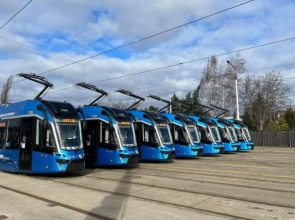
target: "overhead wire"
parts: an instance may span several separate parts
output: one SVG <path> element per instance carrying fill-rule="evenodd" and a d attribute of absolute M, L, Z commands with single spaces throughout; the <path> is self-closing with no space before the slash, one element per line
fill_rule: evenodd
<path fill-rule="evenodd" d="M 24 9 L 34 0 L 31 0 L 24 6 L 15 14 L 4 24 L 0 27 L 0 31 L 2 29 L 15 17 Z"/>
<path fill-rule="evenodd" d="M 176 26 L 166 30 L 151 35 L 129 43 L 121 45 L 121 46 L 110 49 L 94 55 L 78 60 L 50 70 L 37 74 L 38 75 L 43 75 L 50 72 L 66 67 L 71 65 L 76 64 L 95 57 L 114 51 L 120 49 L 124 48 L 129 46 L 146 40 L 160 35 L 171 31 L 197 22 L 216 15 L 227 11 L 238 7 L 249 3 L 255 0 L 249 0 L 251 1 L 244 2 L 239 4 L 222 10 L 203 17 L 189 22 L 181 25 Z"/>
<path fill-rule="evenodd" d="M 151 72 L 156 71 L 173 67 L 177 66 L 191 63 L 203 60 L 206 60 L 212 57 L 213 56 L 217 57 L 226 55 L 239 52 L 248 50 L 261 47 L 270 45 L 287 41 L 295 39 L 295 37 L 291 37 L 293 38 L 289 38 L 281 40 L 271 42 L 263 44 L 245 48 L 228 52 L 201 58 L 183 62 L 166 66 L 161 67 L 153 69 L 143 71 L 134 73 L 106 79 L 95 81 L 89 82 L 89 84 L 93 83 L 97 83 L 104 82 L 112 80 L 119 79 L 136 75 Z M 66 90 L 72 88 L 72 87 L 73 86 L 69 87 L 59 90 L 58 91 Z M 53 92 L 49 92 L 51 93 L 55 92 L 54 90 Z"/>

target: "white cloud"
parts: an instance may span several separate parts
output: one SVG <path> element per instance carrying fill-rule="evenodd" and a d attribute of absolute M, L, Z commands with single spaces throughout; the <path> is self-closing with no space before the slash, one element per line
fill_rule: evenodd
<path fill-rule="evenodd" d="M 180 1 L 151 0 L 142 2 L 131 0 L 72 1 L 45 0 L 34 1 L 0 32 L 0 36 L 31 46 L 48 50 L 48 54 L 39 50 L 33 69 L 36 50 L 18 45 L 0 38 L 0 68 L 4 68 L 29 72 L 32 68 L 33 72 L 40 73 L 66 64 L 72 61 L 78 60 L 121 44 L 150 35 L 177 25 L 182 24 L 242 2 L 232 1 L 196 1 L 192 0 Z M 126 54 L 131 58 L 125 59 L 116 58 L 118 52 L 109 54 L 113 56 L 100 56 L 44 75 L 56 86 L 53 91 L 72 86 L 76 82 L 82 81 L 90 82 L 147 70 L 200 58 L 289 37 L 295 36 L 295 29 L 291 27 L 295 20 L 294 6 L 291 2 L 263 1 L 256 1 L 189 26 L 184 27 L 121 50 L 119 51 Z M 145 97 L 150 92 L 168 99 L 174 92 L 184 97 L 186 91 L 193 90 L 197 85 L 198 81 L 170 84 L 180 81 L 198 80 L 201 76 L 202 68 L 206 65 L 206 60 L 189 64 L 95 84 L 111 93 L 112 99 L 124 100 L 129 98 L 112 92 L 119 88 L 131 90 Z M 270 46 L 240 53 L 247 61 L 247 68 L 252 70 L 272 66 L 281 65 L 294 62 L 295 48 L 294 40 Z M 47 94 L 48 99 L 65 100 L 70 100 L 76 104 L 90 102 L 91 98 L 84 99 L 84 97 L 93 97 L 97 94 L 77 88 Z M 10 99 L 16 100 L 33 97 L 42 87 L 26 81 L 14 84 Z M 0 0 L 0 25 L 6 21 L 27 2 L 23 0 L 13 1 Z M 18 72 L 0 69 L 0 86 L 4 83 L 7 77 Z M 283 74 L 289 77 L 294 74 L 295 66 L 282 69 Z M 146 105 L 156 102 L 147 99 Z M 295 80 L 289 80 L 290 85 L 295 85 Z M 168 84 L 172 85 L 154 87 L 154 85 Z M 224 56 L 219 59 L 225 59 L 230 56 Z"/>

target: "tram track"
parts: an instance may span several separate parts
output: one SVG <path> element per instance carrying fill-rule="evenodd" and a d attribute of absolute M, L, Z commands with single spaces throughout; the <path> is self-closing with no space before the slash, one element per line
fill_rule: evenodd
<path fill-rule="evenodd" d="M 230 176 L 215 174 L 210 174 L 206 173 L 206 174 L 197 173 L 187 172 L 183 172 L 176 170 L 161 169 L 149 168 L 145 168 L 139 167 L 141 168 L 136 168 L 138 169 L 151 170 L 162 171 L 174 173 L 185 174 L 198 175 L 203 176 L 220 177 L 222 178 L 227 177 L 235 179 L 259 181 L 273 183 L 286 184 L 290 184 L 295 186 L 295 182 L 285 182 L 279 181 L 267 180 L 251 178 L 239 177 L 234 176 Z"/>
<path fill-rule="evenodd" d="M 222 162 L 226 162 L 226 163 L 230 162 L 247 163 L 251 163 L 251 164 L 255 163 L 264 165 L 267 164 L 268 166 L 272 166 L 274 162 L 275 161 L 270 159 L 268 160 L 258 158 L 256 159 L 255 158 L 247 159 L 241 158 L 241 160 L 228 159 L 230 160 L 222 159 L 218 158 L 218 161 Z M 294 166 L 294 163 L 284 163 L 278 162 L 276 161 L 275 165 L 289 165 Z M 216 158 L 212 159 L 207 157 L 205 160 L 208 161 L 216 161 Z M 253 160 L 258 160 L 260 161 L 251 161 Z"/>
<path fill-rule="evenodd" d="M 136 183 L 124 180 L 116 180 L 108 178 L 100 177 L 90 177 L 91 178 L 110 181 L 114 182 L 118 182 L 132 184 L 141 186 L 152 187 L 164 190 L 170 190 L 183 193 L 191 193 L 197 195 L 201 195 L 213 197 L 217 197 L 221 198 L 234 200 L 243 202 L 247 202 L 254 203 L 262 205 L 272 206 L 284 208 L 295 209 L 295 205 L 284 205 L 286 204 L 267 202 L 255 199 L 249 199 L 242 197 L 235 197 L 233 196 L 216 193 L 197 191 L 186 190 L 173 188 L 171 187 L 167 187 L 149 184 L 141 183 Z M 122 195 L 134 198 L 147 200 L 156 202 L 184 207 L 190 207 L 193 208 L 191 206 L 185 206 L 172 203 L 169 203 L 159 200 L 152 199 L 124 193 L 108 191 L 108 190 L 93 188 L 94 187 L 83 186 L 78 184 L 61 181 L 57 180 L 49 179 L 44 178 L 47 180 L 53 181 L 54 182 L 73 186 L 91 190 L 110 193 Z M 197 209 L 199 211 L 205 210 L 201 209 L 193 207 L 194 208 L 192 209 Z M 90 176 L 79 175 L 76 176 L 86 177 Z M 223 213 L 219 213 L 217 214 L 221 214 Z"/>
<path fill-rule="evenodd" d="M 258 187 L 254 187 L 250 185 L 243 185 L 227 183 L 219 181 L 213 181 L 199 180 L 186 178 L 176 177 L 167 176 L 162 174 L 160 175 L 149 174 L 139 173 L 130 172 L 124 171 L 124 174 L 140 175 L 143 176 L 160 177 L 169 179 L 174 180 L 176 179 L 177 180 L 192 181 L 201 183 L 220 184 L 222 184 L 235 187 L 242 187 L 256 189 L 266 190 L 279 192 L 286 193 L 295 193 L 295 191 L 283 190 L 266 188 Z M 268 182 L 275 183 L 295 185 L 295 183 L 291 183 L 272 181 L 267 181 L 255 179 L 251 179 L 255 181 Z M 122 173 L 122 172 L 114 170 L 103 170 L 106 171 L 114 172 L 118 173 Z M 209 176 L 207 175 L 201 175 L 204 176 Z M 251 180 L 246 178 L 245 178 L 247 180 Z M 82 174 L 81 176 L 83 176 Z M 212 176 L 214 176 L 213 174 Z M 230 178 L 232 178 L 231 176 Z"/>
<path fill-rule="evenodd" d="M 205 162 L 197 161 L 190 161 L 188 162 L 184 160 L 184 161 L 179 162 L 175 162 L 175 164 L 194 164 L 202 166 L 209 166 L 226 167 L 231 167 L 243 169 L 250 168 L 250 169 L 271 170 L 283 170 L 288 169 L 294 169 L 295 167 L 293 166 L 292 168 L 290 167 L 274 167 L 260 166 L 250 165 L 232 164 L 227 163 L 225 164 L 217 164 L 211 163 L 209 164 Z M 291 170 L 293 171 L 295 170 Z"/>
<path fill-rule="evenodd" d="M 87 216 L 91 216 L 98 219 L 109 220 L 115 220 L 115 219 L 102 215 L 92 212 L 87 211 L 79 208 L 62 203 L 58 202 L 42 197 L 18 190 L 2 185 L 0 185 L 0 188 L 16 193 L 22 195 L 35 199 L 41 201 L 51 204 L 55 206 L 59 206 L 76 212 L 87 215 Z"/>
<path fill-rule="evenodd" d="M 155 199 L 147 198 L 120 192 L 116 192 L 100 189 L 90 187 L 77 184 L 60 181 L 55 180 L 50 178 L 40 177 L 33 177 L 33 178 L 45 180 L 70 186 L 76 187 L 88 190 L 106 193 L 110 193 L 114 195 L 124 196 L 137 199 L 146 201 L 158 204 L 160 204 L 182 209 L 184 208 L 188 210 L 203 213 L 203 214 L 219 216 L 224 217 L 235 220 L 254 220 L 251 218 L 247 218 L 235 215 L 227 214 L 226 213 L 209 210 L 195 207 L 186 205 L 175 204 L 175 203 L 163 201 Z M 82 175 L 77 175 L 80 176 L 84 176 Z M 172 189 L 166 188 L 170 190 Z"/>

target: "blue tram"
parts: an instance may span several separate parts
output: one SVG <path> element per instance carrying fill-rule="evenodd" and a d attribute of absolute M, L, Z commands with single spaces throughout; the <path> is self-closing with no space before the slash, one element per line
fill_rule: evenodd
<path fill-rule="evenodd" d="M 100 94 L 101 95 L 88 105 L 79 108 L 84 115 L 85 121 L 85 128 L 83 132 L 83 139 L 85 151 L 86 165 L 91 166 L 112 166 L 132 164 L 138 164 L 138 151 L 133 123 L 132 119 L 125 110 L 114 108 L 98 106 L 97 102 L 102 98 L 109 94 L 103 90 L 99 89 L 96 86 L 82 82 L 76 84 L 76 85 Z"/>
<path fill-rule="evenodd" d="M 133 121 L 126 111 L 121 109 L 97 106 L 85 106 L 80 108 L 85 115 L 86 124 L 86 128 L 83 133 L 86 162 L 87 165 L 92 166 L 101 166 L 117 165 L 138 164 L 138 151 Z"/>
<path fill-rule="evenodd" d="M 167 122 L 165 118 L 158 112 L 154 112 L 133 110 L 128 110 L 129 115 L 132 117 L 135 123 L 135 128 L 137 137 L 137 141 L 139 149 L 140 161 L 165 161 L 170 160 L 175 158 L 175 148 L 173 147 L 173 143 L 171 133 Z"/>
<path fill-rule="evenodd" d="M 220 134 L 221 140 L 223 142 L 224 148 L 224 152 L 236 152 L 240 150 L 240 145 L 238 141 L 237 143 L 237 137 L 234 129 L 232 125 L 227 120 L 220 118 L 209 118 L 216 123 L 218 129 Z"/>
<path fill-rule="evenodd" d="M 81 170 L 84 166 L 84 155 L 81 134 L 81 128 L 79 116 L 77 111 L 71 104 L 63 102 L 56 102 L 41 100 L 30 100 L 11 104 L 0 106 L 0 170 L 11 172 L 34 173 L 60 173 L 70 171 Z"/>
<path fill-rule="evenodd" d="M 196 123 L 187 116 L 188 115 L 182 114 L 162 113 L 162 114 L 169 122 L 172 133 L 173 140 L 175 149 L 176 149 L 176 158 L 192 157 L 201 156 L 203 155 L 203 148 L 200 144 L 200 140 L 199 135 L 197 128 Z"/>
<path fill-rule="evenodd" d="M 254 144 L 251 140 L 250 134 L 246 125 L 239 121 L 238 120 L 228 119 L 228 121 L 232 124 L 235 129 L 237 136 L 239 142 L 241 146 L 240 150 L 250 150 L 254 149 Z"/>
<path fill-rule="evenodd" d="M 18 76 L 38 83 L 44 85 L 44 89 L 36 96 L 34 100 L 29 100 L 11 104 L 7 104 L 0 106 L 0 170 L 9 172 L 32 173 L 65 173 L 63 172 L 82 170 L 84 167 L 84 153 L 82 141 L 81 124 L 80 125 L 79 112 L 83 117 L 83 113 L 73 107 L 70 103 L 62 102 L 47 101 L 41 99 L 41 95 L 46 91 L 54 86 L 46 78 L 33 74 L 28 74 L 20 73 Z"/>
<path fill-rule="evenodd" d="M 204 155 L 220 154 L 224 153 L 224 147 L 220 137 L 219 132 L 217 128 L 215 123 L 208 118 L 207 118 L 200 116 L 189 116 L 189 118 L 193 119 L 196 123 L 198 126 L 200 132 L 201 140 L 201 144 L 203 148 Z"/>

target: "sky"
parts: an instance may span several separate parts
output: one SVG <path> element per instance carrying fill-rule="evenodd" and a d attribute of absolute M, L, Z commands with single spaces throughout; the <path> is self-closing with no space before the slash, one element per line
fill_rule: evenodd
<path fill-rule="evenodd" d="M 157 95 L 168 100 L 175 92 L 180 98 L 197 87 L 207 61 L 206 59 L 173 67 L 126 77 L 124 75 L 136 73 L 206 57 L 283 39 L 295 37 L 295 0 L 278 1 L 274 0 L 255 0 L 239 7 L 118 50 L 108 53 L 42 75 L 55 85 L 44 97 L 49 100 L 68 101 L 76 105 L 88 104 L 97 97 L 97 93 L 73 86 L 79 82 L 93 83 L 97 87 L 106 91 L 110 94 L 103 103 L 110 101 L 135 101 L 115 91 L 119 89 L 125 89 L 145 98 L 149 94 Z M 8 76 L 20 73 L 34 73 L 39 74 L 67 64 L 111 49 L 197 19 L 244 2 L 240 0 L 229 0 L 225 1 L 215 0 L 200 1 L 192 0 L 181 1 L 177 0 L 148 0 L 144 1 L 128 0 L 44 0 L 40 1 L 34 0 L 0 31 L 0 86 L 4 84 Z M 240 56 L 247 60 L 246 70 L 253 70 L 294 63 L 286 67 L 278 68 L 286 79 L 295 76 L 295 39 L 285 42 L 241 52 Z M 11 102 L 34 98 L 43 87 L 27 80 L 19 82 L 20 78 L 16 76 L 10 95 Z M 29 1 L 17 0 L 12 1 L 0 0 L 0 27 Z M 165 105 L 147 98 L 141 106 L 146 107 L 150 105 L 161 106 Z M 223 62 L 235 54 L 218 57 L 219 62 Z M 293 89 L 295 85 L 295 78 L 285 80 Z M 258 75 L 263 74 L 266 70 L 251 72 Z M 100 82 L 98 81 L 118 77 L 117 79 Z"/>

